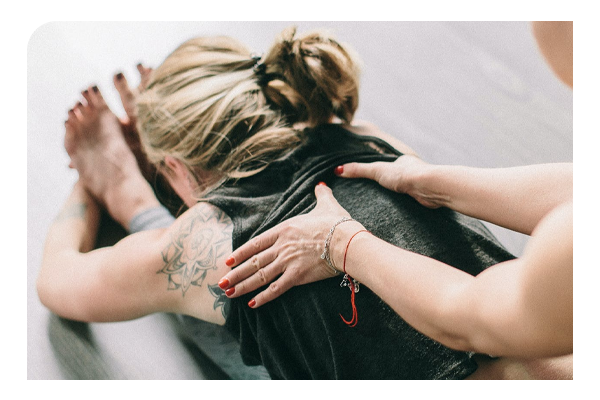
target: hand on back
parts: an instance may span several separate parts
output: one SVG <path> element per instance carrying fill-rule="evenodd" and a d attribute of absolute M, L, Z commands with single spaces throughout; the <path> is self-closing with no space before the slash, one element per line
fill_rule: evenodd
<path fill-rule="evenodd" d="M 337 167 L 335 172 L 338 176 L 346 178 L 364 178 L 374 180 L 384 187 L 395 192 L 408 194 L 414 198 L 423 205 L 430 208 L 438 208 L 440 205 L 430 196 L 429 192 L 425 190 L 423 179 L 427 173 L 433 166 L 425 162 L 415 155 L 407 154 L 400 157 L 392 163 L 386 162 L 362 163 L 350 163 Z"/>
<path fill-rule="evenodd" d="M 255 290 L 271 282 L 269 286 L 250 301 L 249 307 L 256 308 L 278 297 L 292 287 L 318 281 L 336 276 L 336 272 L 321 258 L 328 233 L 336 222 L 349 215 L 336 201 L 330 189 L 322 183 L 315 188 L 317 206 L 309 213 L 292 218 L 254 238 L 236 250 L 227 261 L 228 266 L 235 268 L 220 281 L 219 285 L 231 299 Z"/>

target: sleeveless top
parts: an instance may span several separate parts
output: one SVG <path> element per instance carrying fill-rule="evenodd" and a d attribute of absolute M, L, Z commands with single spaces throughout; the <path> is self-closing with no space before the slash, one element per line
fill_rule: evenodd
<path fill-rule="evenodd" d="M 336 166 L 349 162 L 393 161 L 402 154 L 378 138 L 355 135 L 338 125 L 330 124 L 305 131 L 303 144 L 253 177 L 227 183 L 212 193 L 207 201 L 222 209 L 233 221 L 233 249 L 237 248 L 250 239 L 289 218 L 312 211 L 316 204 L 314 188 L 321 180 L 327 184 L 340 204 L 374 235 L 394 245 L 441 261 L 474 275 L 494 264 L 513 258 L 480 222 L 445 208 L 432 210 L 422 206 L 410 196 L 389 191 L 373 181 L 364 179 L 346 179 L 335 176 L 333 171 Z M 340 286 L 342 277 L 338 276 L 315 283 L 294 287 L 275 300 L 256 309 L 250 309 L 246 304 L 261 290 L 230 300 L 225 326 L 239 342 L 242 359 L 248 365 L 264 365 L 272 379 L 462 379 L 474 372 L 477 366 L 470 353 L 451 350 L 416 331 L 365 285 L 361 285 L 355 301 L 358 313 L 358 324 L 351 328 L 342 321 L 340 314 L 349 320 L 352 314 L 349 288 Z"/>

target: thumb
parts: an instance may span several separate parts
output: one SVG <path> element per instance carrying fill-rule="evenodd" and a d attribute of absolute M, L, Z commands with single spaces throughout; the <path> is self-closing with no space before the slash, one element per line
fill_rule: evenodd
<path fill-rule="evenodd" d="M 315 188 L 315 193 L 317 201 L 316 209 L 327 210 L 329 212 L 334 211 L 341 212 L 347 214 L 346 210 L 339 204 L 333 195 L 332 191 L 325 183 L 321 182 Z"/>
<path fill-rule="evenodd" d="M 346 178 L 365 178 L 373 180 L 377 180 L 377 178 L 382 162 L 374 162 L 372 163 L 350 163 L 339 166 L 335 169 L 336 175 Z"/>

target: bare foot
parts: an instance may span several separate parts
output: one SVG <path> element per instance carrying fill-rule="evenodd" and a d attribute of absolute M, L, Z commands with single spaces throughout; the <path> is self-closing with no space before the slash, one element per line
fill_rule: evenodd
<path fill-rule="evenodd" d="M 156 169 L 147 159 L 142 147 L 136 127 L 137 116 L 136 101 L 138 95 L 142 92 L 149 82 L 152 69 L 144 66 L 140 63 L 137 67 L 140 77 L 140 83 L 137 88 L 131 89 L 125 76 L 123 73 L 117 73 L 113 78 L 113 82 L 120 96 L 122 104 L 127 116 L 127 119 L 120 121 L 124 138 L 137 160 L 143 176 L 150 182 L 156 178 Z"/>
<path fill-rule="evenodd" d="M 104 206 L 115 220 L 128 229 L 131 218 L 143 210 L 160 205 L 151 187 L 142 175 L 134 155 L 124 139 L 119 120 L 106 104 L 98 88 L 94 86 L 83 92 L 86 104 L 78 103 L 68 114 L 68 120 L 66 121 L 65 148 L 71 159 L 72 166 L 78 170 L 81 181 L 89 192 Z"/>
<path fill-rule="evenodd" d="M 140 74 L 140 83 L 137 88 L 131 89 L 124 74 L 120 73 L 116 74 L 113 79 L 115 87 L 119 93 L 124 109 L 129 120 L 135 125 L 137 115 L 135 102 L 137 97 L 145 88 L 149 82 L 152 69 L 145 67 L 140 62 L 137 66 L 138 71 Z"/>
<path fill-rule="evenodd" d="M 136 128 L 137 115 L 136 100 L 140 93 L 144 91 L 149 82 L 152 69 L 144 66 L 139 62 L 137 69 L 140 75 L 140 83 L 137 87 L 132 89 L 129 84 L 126 77 L 123 73 L 118 73 L 114 75 L 113 82 L 120 96 L 125 111 L 127 116 L 126 120 L 120 121 L 124 138 L 137 160 L 141 172 L 144 177 L 153 187 L 157 197 L 173 214 L 177 214 L 185 210 L 185 206 L 179 197 L 171 187 L 163 175 L 158 173 L 156 168 L 147 159 L 140 141 L 139 134 Z"/>

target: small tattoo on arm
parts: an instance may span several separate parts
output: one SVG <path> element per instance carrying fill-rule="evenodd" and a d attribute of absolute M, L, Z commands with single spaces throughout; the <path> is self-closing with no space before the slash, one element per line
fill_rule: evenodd
<path fill-rule="evenodd" d="M 64 207 L 60 212 L 55 219 L 55 223 L 61 221 L 68 219 L 80 219 L 84 218 L 87 208 L 87 203 L 75 203 L 73 204 L 69 204 Z"/>
<path fill-rule="evenodd" d="M 219 307 L 223 307 L 221 309 L 223 317 L 226 318 L 229 313 L 230 306 L 230 302 L 225 293 L 217 284 L 213 285 L 208 285 L 208 288 L 211 294 L 215 297 L 215 301 L 213 305 L 213 309 L 215 310 Z"/>
<path fill-rule="evenodd" d="M 173 233 L 170 244 L 161 252 L 164 263 L 164 267 L 157 273 L 165 273 L 168 277 L 168 290 L 181 290 L 183 297 L 190 287 L 202 285 L 209 271 L 217 269 L 217 260 L 227 254 L 231 246 L 231 235 L 233 224 L 227 215 L 216 208 L 193 207 L 180 225 L 179 229 Z M 208 285 L 209 292 L 217 299 L 214 304 L 214 310 L 221 306 L 224 316 L 229 302 L 225 301 L 226 297 L 221 289 L 216 285 Z"/>

